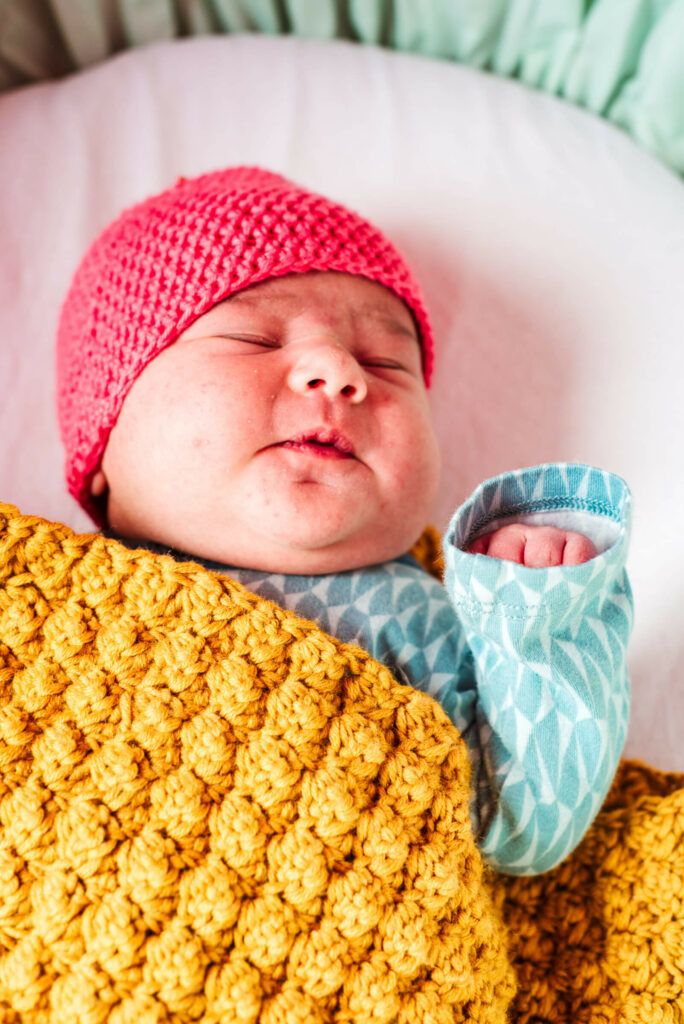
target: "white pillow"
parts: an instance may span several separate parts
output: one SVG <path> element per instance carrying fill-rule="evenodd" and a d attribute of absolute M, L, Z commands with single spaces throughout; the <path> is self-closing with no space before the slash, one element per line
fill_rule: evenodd
<path fill-rule="evenodd" d="M 198 38 L 135 50 L 62 82 L 34 86 L 0 97 L 0 499 L 82 530 L 91 525 L 65 492 L 54 404 L 53 343 L 59 304 L 86 243 L 124 206 L 171 184 L 179 176 L 244 162 L 266 166 L 358 209 L 388 232 L 415 268 L 433 315 L 438 347 L 433 402 L 445 454 L 444 480 L 434 519 L 439 526 L 479 481 L 502 470 L 558 459 L 595 463 L 624 475 L 634 491 L 635 517 L 630 568 L 638 616 L 631 651 L 633 715 L 626 753 L 667 769 L 684 769 L 684 688 L 679 671 L 684 649 L 684 561 L 682 464 L 684 347 L 684 191 L 681 182 L 610 125 L 559 100 L 461 66 L 353 44 L 255 36 Z"/>

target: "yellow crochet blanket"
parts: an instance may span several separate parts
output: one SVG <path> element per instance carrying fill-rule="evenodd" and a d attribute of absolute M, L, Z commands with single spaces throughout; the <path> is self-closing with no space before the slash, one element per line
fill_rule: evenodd
<path fill-rule="evenodd" d="M 533 880 L 494 878 L 483 868 L 468 819 L 468 764 L 464 744 L 438 705 L 399 683 L 368 655 L 194 564 L 124 547 L 99 535 L 82 535 L 0 505 L 0 1021 L 10 1024 L 114 1024 L 394 1022 L 436 1024 L 454 1021 L 683 1022 L 684 780 L 625 763 L 603 811 L 579 850 L 554 872 Z M 426 563 L 436 558 L 428 537 L 421 547 Z"/>

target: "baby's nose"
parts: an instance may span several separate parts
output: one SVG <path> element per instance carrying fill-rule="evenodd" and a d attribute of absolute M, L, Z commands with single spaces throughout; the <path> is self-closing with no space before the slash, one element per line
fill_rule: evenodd
<path fill-rule="evenodd" d="M 341 396 L 353 403 L 359 403 L 366 397 L 367 389 L 363 370 L 352 354 L 344 347 L 336 343 L 319 343 L 308 345 L 299 353 L 289 373 L 288 382 L 291 389 L 302 394 L 320 392 L 330 399 L 335 399 Z"/>

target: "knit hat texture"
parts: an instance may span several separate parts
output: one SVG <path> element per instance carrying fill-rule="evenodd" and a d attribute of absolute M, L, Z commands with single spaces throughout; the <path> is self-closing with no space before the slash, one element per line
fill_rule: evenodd
<path fill-rule="evenodd" d="M 128 391 L 145 366 L 213 305 L 241 289 L 273 277 L 316 270 L 332 270 L 363 276 L 392 290 L 411 308 L 422 344 L 424 377 L 429 383 L 433 353 L 431 329 L 419 290 L 406 263 L 388 240 L 366 220 L 337 203 L 307 191 L 279 175 L 256 168 L 238 167 L 181 180 L 173 187 L 126 210 L 94 241 L 78 268 L 62 308 L 57 339 L 58 416 L 66 454 L 66 474 L 69 491 L 99 524 L 103 522 L 103 510 L 90 494 L 90 484 Z"/>

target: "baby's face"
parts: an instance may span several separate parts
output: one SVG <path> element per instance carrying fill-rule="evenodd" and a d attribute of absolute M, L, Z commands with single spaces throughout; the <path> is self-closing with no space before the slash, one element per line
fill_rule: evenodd
<path fill-rule="evenodd" d="M 413 320 L 406 306 L 393 292 L 364 278 L 335 272 L 312 272 L 271 279 L 235 294 L 208 311 L 144 369 L 127 396 L 104 455 L 102 469 L 109 488 L 108 515 L 111 528 L 125 536 L 157 541 L 192 554 L 235 565 L 277 572 L 315 574 L 350 569 L 396 557 L 408 549 L 427 522 L 438 482 L 439 458 L 421 368 L 421 352 Z"/>

